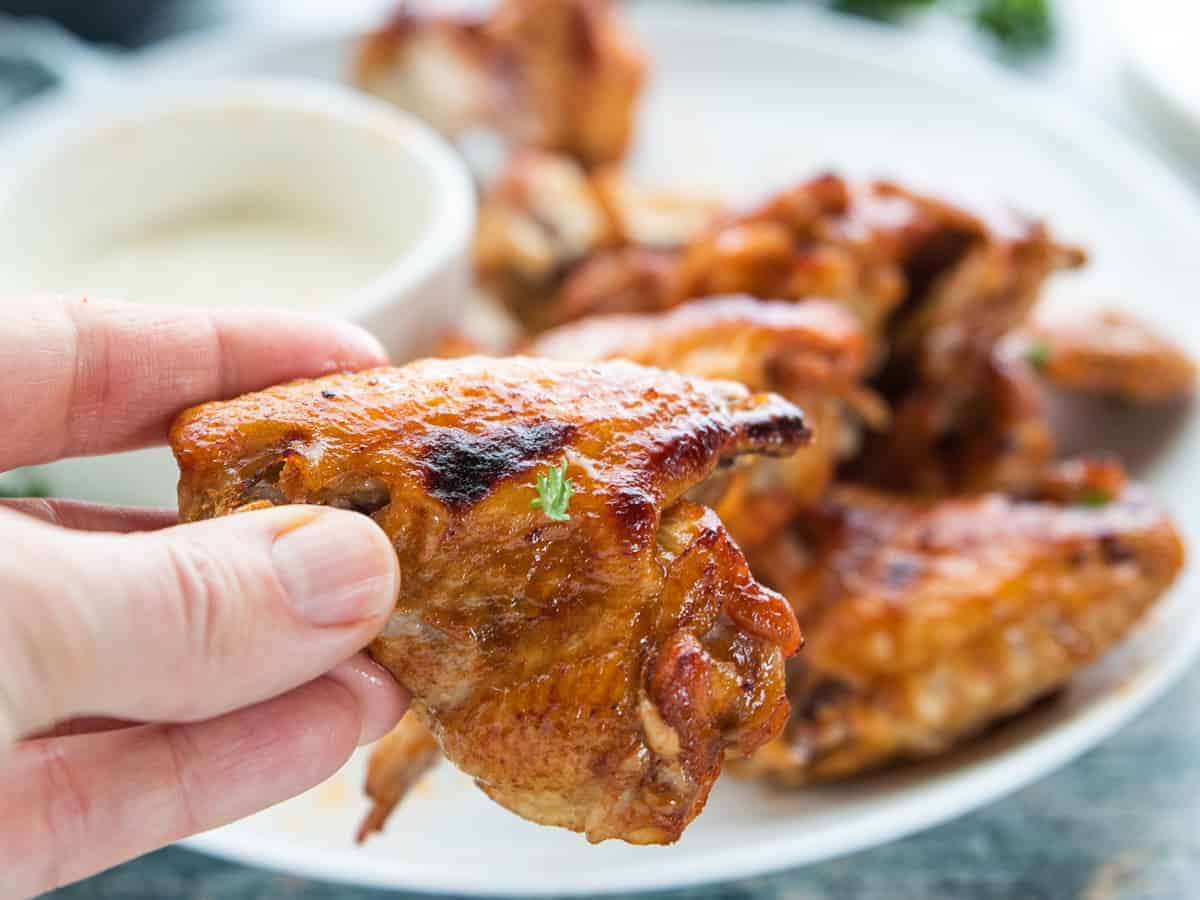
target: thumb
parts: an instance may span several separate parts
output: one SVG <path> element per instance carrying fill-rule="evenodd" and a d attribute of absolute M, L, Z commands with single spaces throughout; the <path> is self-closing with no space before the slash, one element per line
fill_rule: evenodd
<path fill-rule="evenodd" d="M 385 534 L 366 516 L 328 508 L 293 506 L 252 512 L 156 532 L 128 535 L 78 533 L 38 523 L 17 514 L 0 513 L 0 693 L 0 743 L 72 717 L 91 715 L 148 721 L 188 721 L 204 719 L 272 697 L 317 677 L 365 646 L 382 627 L 396 600 L 400 578 L 396 555 Z"/>

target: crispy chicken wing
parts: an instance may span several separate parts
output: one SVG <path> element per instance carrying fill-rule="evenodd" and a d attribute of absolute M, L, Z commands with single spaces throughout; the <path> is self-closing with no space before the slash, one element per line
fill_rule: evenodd
<path fill-rule="evenodd" d="M 739 545 L 746 548 L 765 539 L 803 507 L 825 493 L 847 443 L 846 432 L 852 427 L 846 407 L 857 398 L 864 359 L 862 329 L 842 306 L 825 300 L 800 303 L 758 301 L 747 297 L 702 299 L 658 315 L 621 315 L 592 317 L 548 331 L 528 346 L 533 355 L 580 361 L 620 358 L 689 375 L 738 381 L 754 392 L 777 392 L 802 407 L 815 432 L 812 444 L 794 455 L 783 459 L 755 459 L 731 471 L 715 509 Z"/>
<path fill-rule="evenodd" d="M 373 833 L 380 830 L 391 813 L 413 786 L 442 759 L 441 749 L 436 739 L 419 717 L 411 712 L 403 717 L 397 727 L 374 745 L 368 764 L 365 790 L 372 803 L 372 808 L 360 827 L 357 838 L 360 843 Z"/>
<path fill-rule="evenodd" d="M 630 140 L 645 69 L 643 57 L 615 6 L 604 0 L 501 0 L 490 15 L 476 17 L 420 14 L 403 5 L 385 25 L 365 39 L 355 64 L 356 84 L 421 117 L 451 137 L 476 127 L 497 130 L 518 147 L 534 147 L 561 153 L 589 166 L 620 160 Z"/>
<path fill-rule="evenodd" d="M 560 155 L 526 152 L 514 156 L 490 185 L 482 201 L 474 251 L 475 270 L 480 281 L 528 327 L 538 330 L 587 315 L 657 311 L 674 304 L 677 248 L 710 225 L 719 214 L 719 206 L 709 197 L 643 189 L 607 167 L 590 173 L 572 159 Z"/>
<path fill-rule="evenodd" d="M 366 36 L 354 62 L 353 80 L 359 87 L 417 116 L 445 135 L 455 137 L 467 131 L 490 123 L 508 103 L 503 81 L 497 77 L 494 45 L 484 18 L 461 15 L 424 15 L 414 12 L 407 3 L 399 7 L 382 27 Z"/>
<path fill-rule="evenodd" d="M 1025 318 L 1048 274 L 1083 263 L 1082 251 L 1057 242 L 1042 223 L 1005 210 L 973 211 L 883 180 L 855 183 L 828 173 L 781 191 L 747 212 L 731 213 L 707 196 L 649 192 L 611 174 L 577 172 L 578 189 L 554 191 L 532 216 L 554 235 L 554 221 L 599 218 L 598 210 L 609 209 L 616 228 L 589 242 L 573 241 L 559 254 L 540 253 L 552 275 L 537 281 L 496 281 L 495 274 L 525 270 L 521 238 L 532 208 L 530 191 L 514 191 L 512 186 L 538 183 L 541 168 L 555 168 L 552 159 L 516 161 L 485 202 L 485 208 L 506 212 L 481 258 L 481 272 L 530 327 L 540 328 L 596 313 L 653 312 L 699 297 L 742 293 L 764 299 L 802 300 L 821 296 L 844 304 L 857 316 L 867 333 L 872 369 L 892 356 L 929 379 L 954 370 L 964 355 L 986 353 L 1001 336 Z"/>
<path fill-rule="evenodd" d="M 1022 354 L 1013 352 L 1012 343 L 1004 342 L 981 364 L 965 365 L 956 381 L 930 380 L 913 385 L 899 397 L 888 429 L 866 433 L 865 448 L 850 468 L 852 478 L 910 493 L 943 494 L 996 490 L 1023 491 L 1038 482 L 1057 448 L 1038 378 Z"/>
<path fill-rule="evenodd" d="M 1075 463 L 1052 473 L 1043 491 L 1020 500 L 997 494 L 929 501 L 902 498 L 855 487 L 836 488 L 821 510 L 754 556 L 755 572 L 789 595 L 807 637 L 805 653 L 788 670 L 793 715 L 783 735 L 740 766 L 740 772 L 791 785 L 844 776 L 896 759 L 935 755 L 1062 686 L 1073 673 L 1122 638 L 1174 579 L 1184 560 L 1180 539 L 1168 518 L 1137 489 L 1123 487 L 1119 467 Z"/>
<path fill-rule="evenodd" d="M 468 357 L 299 382 L 187 411 L 173 424 L 172 443 L 181 471 L 179 493 L 182 518 L 192 521 L 270 503 L 326 503 L 359 510 L 375 519 L 395 544 L 405 582 L 394 613 L 370 653 L 412 691 L 414 709 L 450 758 L 498 802 L 528 819 L 584 832 L 594 841 L 618 837 L 637 844 L 673 842 L 701 809 L 727 750 L 748 753 L 779 732 L 787 713 L 782 662 L 800 643 L 795 618 L 784 598 L 756 584 L 741 553 L 713 512 L 683 497 L 742 453 L 790 454 L 809 437 L 800 410 L 775 395 L 753 395 L 740 385 L 688 378 L 623 362 L 582 365 L 545 360 Z M 562 463 L 573 488 L 564 522 L 533 506 L 536 474 Z"/>
<path fill-rule="evenodd" d="M 1145 403 L 1169 402 L 1190 395 L 1196 381 L 1196 365 L 1182 349 L 1154 332 L 1128 314 L 1114 310 L 1095 310 L 1088 312 L 1037 318 L 1009 338 L 1015 345 L 1012 352 L 1022 354 L 1049 383 L 1063 388 Z"/>

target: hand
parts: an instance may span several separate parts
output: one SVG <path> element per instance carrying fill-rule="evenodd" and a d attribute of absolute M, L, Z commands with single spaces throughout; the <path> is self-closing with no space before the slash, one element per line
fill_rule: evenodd
<path fill-rule="evenodd" d="M 381 737 L 402 716 L 408 697 L 389 675 L 359 652 L 382 627 L 396 599 L 400 577 L 394 552 L 383 532 L 364 515 L 315 507 L 278 508 L 173 528 L 170 514 L 61 501 L 23 500 L 0 504 L 0 868 L 4 897 L 39 893 L 188 835 L 232 821 L 305 790 L 335 772 L 357 744 Z M 165 311 L 109 303 L 45 300 L 0 302 L 0 469 L 162 443 L 173 415 L 196 402 L 228 397 L 294 378 L 379 364 L 385 359 L 376 341 L 350 326 L 317 319 L 260 314 Z"/>

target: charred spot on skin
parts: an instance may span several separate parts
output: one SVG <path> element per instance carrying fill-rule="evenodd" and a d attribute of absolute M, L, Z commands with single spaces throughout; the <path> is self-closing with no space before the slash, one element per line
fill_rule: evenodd
<path fill-rule="evenodd" d="M 750 441 L 763 447 L 764 452 L 787 452 L 807 445 L 812 439 L 812 430 L 807 424 L 802 413 L 798 409 L 792 414 L 782 414 L 772 413 L 763 418 L 751 421 L 745 426 L 744 433 Z"/>
<path fill-rule="evenodd" d="M 624 538 L 623 547 L 627 553 L 635 553 L 639 548 L 644 547 L 654 534 L 658 520 L 657 505 L 654 498 L 647 492 L 637 487 L 619 487 L 612 494 L 608 505 L 614 519 L 619 525 Z"/>
<path fill-rule="evenodd" d="M 729 437 L 728 430 L 713 422 L 704 422 L 693 428 L 680 431 L 664 442 L 654 455 L 651 467 L 668 479 L 674 479 L 687 472 L 693 472 L 701 469 L 710 462 Z"/>
<path fill-rule="evenodd" d="M 799 696 L 792 698 L 793 714 L 796 719 L 815 719 L 822 709 L 842 702 L 853 694 L 853 689 L 842 680 L 830 677 L 821 677 Z"/>
<path fill-rule="evenodd" d="M 951 430 L 940 433 L 934 440 L 934 453 L 941 458 L 951 458 L 960 454 L 965 444 L 964 436 L 958 430 Z"/>
<path fill-rule="evenodd" d="M 337 399 L 339 395 L 336 391 L 327 388 L 321 390 L 321 396 L 326 399 L 332 400 L 333 399 Z"/>
<path fill-rule="evenodd" d="M 568 423 L 548 421 L 524 424 L 497 426 L 483 435 L 452 427 L 436 426 L 429 429 L 423 441 L 422 473 L 429 494 L 453 510 L 464 510 L 476 504 L 489 494 L 497 482 L 509 476 L 527 469 L 564 447 L 575 433 L 575 426 Z"/>
<path fill-rule="evenodd" d="M 1113 534 L 1105 534 L 1100 537 L 1100 547 L 1102 556 L 1107 563 L 1115 565 L 1131 561 L 1135 558 L 1133 553 L 1127 545 Z"/>

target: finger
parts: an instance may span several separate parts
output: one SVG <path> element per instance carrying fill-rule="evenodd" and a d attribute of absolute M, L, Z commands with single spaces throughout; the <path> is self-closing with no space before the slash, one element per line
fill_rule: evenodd
<path fill-rule="evenodd" d="M 360 745 L 370 743 L 380 738 L 393 728 L 408 706 L 410 695 L 388 672 L 365 653 L 359 653 L 339 664 L 327 674 L 357 695 L 375 697 L 375 701 L 367 706 L 359 741 Z M 138 726 L 146 723 L 127 720 L 95 717 L 80 717 L 67 720 L 29 738 L 38 739 L 90 734 Z"/>
<path fill-rule="evenodd" d="M 233 821 L 309 789 L 335 772 L 353 751 L 367 719 L 383 720 L 377 706 L 396 708 L 394 684 L 379 697 L 361 682 L 322 678 L 272 700 L 213 720 L 194 724 L 145 726 L 93 735 L 27 742 L 0 756 L 0 796 L 4 797 L 4 816 L 0 818 L 0 863 L 6 895 L 33 896 L 184 837 Z"/>
<path fill-rule="evenodd" d="M 0 556 L 0 740 L 31 733 L 78 715 L 157 721 L 192 721 L 208 718 L 275 695 L 319 676 L 358 651 L 379 632 L 395 604 L 400 582 L 396 554 L 384 533 L 367 516 L 323 507 L 287 506 L 135 535 L 89 534 L 58 529 L 7 513 L 0 515 L 0 545 L 11 551 Z"/>
<path fill-rule="evenodd" d="M 108 718 L 90 717 L 81 717 L 62 722 L 36 734 L 30 736 L 30 740 L 91 734 L 137 726 L 143 723 Z"/>
<path fill-rule="evenodd" d="M 357 696 L 374 698 L 374 702 L 364 706 L 364 717 L 358 743 L 362 745 L 378 740 L 394 728 L 407 709 L 410 701 L 410 693 L 399 684 L 391 674 L 363 652 L 341 663 L 328 673 L 329 677 L 340 683 Z"/>
<path fill-rule="evenodd" d="M 176 524 L 178 517 L 174 511 L 104 505 L 70 500 L 35 498 L 0 499 L 0 509 L 6 509 L 26 515 L 46 523 L 74 530 L 118 532 L 122 533 L 158 530 Z"/>
<path fill-rule="evenodd" d="M 225 398 L 287 380 L 382 364 L 386 357 L 377 341 L 353 325 L 326 318 L 251 311 L 210 311 L 159 308 L 86 299 L 45 299 L 0 301 L 0 407 L 0 421 L 5 423 L 5 443 L 0 470 L 70 456 L 103 453 L 147 445 L 164 439 L 170 420 L 184 408 L 206 400 Z"/>

